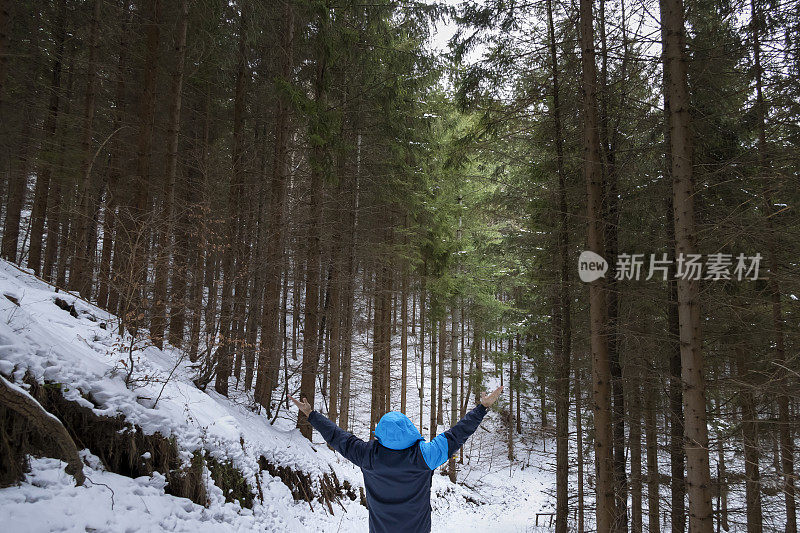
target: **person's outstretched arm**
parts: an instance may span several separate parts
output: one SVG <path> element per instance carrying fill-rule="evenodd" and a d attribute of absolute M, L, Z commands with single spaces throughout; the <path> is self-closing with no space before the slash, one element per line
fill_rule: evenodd
<path fill-rule="evenodd" d="M 486 414 L 489 407 L 494 404 L 502 391 L 502 385 L 489 395 L 483 394 L 479 405 L 466 414 L 459 422 L 450 429 L 436 436 L 432 441 L 420 443 L 420 447 L 423 457 L 430 468 L 434 470 L 443 464 L 462 447 L 468 437 L 473 434 Z"/>
<path fill-rule="evenodd" d="M 301 398 L 302 402 L 299 402 L 291 396 L 288 396 L 294 403 L 308 418 L 309 423 L 319 432 L 327 443 L 347 459 L 360 467 L 367 449 L 368 443 L 360 439 L 338 427 L 335 423 L 312 408 L 305 398 Z"/>

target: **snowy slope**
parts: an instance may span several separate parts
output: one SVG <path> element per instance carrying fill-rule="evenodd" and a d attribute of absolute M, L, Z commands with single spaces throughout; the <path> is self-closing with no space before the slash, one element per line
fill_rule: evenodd
<path fill-rule="evenodd" d="M 264 502 L 255 497 L 253 509 L 242 508 L 237 502 L 228 503 L 207 475 L 209 502 L 207 508 L 164 493 L 165 479 L 159 474 L 134 480 L 105 471 L 97 458 L 84 449 L 88 483 L 76 488 L 57 459 L 32 459 L 32 471 L 21 485 L 0 490 L 0 508 L 9 519 L 10 531 L 367 531 L 367 510 L 357 502 L 344 497 L 332 516 L 320 505 L 294 501 L 288 488 L 278 479 L 258 469 L 258 457 L 317 476 L 334 470 L 339 480 L 363 486 L 359 471 L 325 446 L 318 434 L 311 445 L 293 428 L 295 412 L 283 412 L 274 426 L 262 415 L 248 408 L 248 396 L 240 392 L 228 400 L 209 389 L 203 393 L 191 383 L 192 371 L 177 349 L 135 348 L 134 386 L 125 387 L 130 338 L 116 335 L 116 318 L 72 295 L 54 291 L 51 286 L 3 261 L 0 266 L 0 321 L 0 373 L 20 384 L 26 371 L 38 380 L 62 383 L 65 396 L 103 415 L 121 414 L 149 434 L 157 432 L 174 437 L 187 463 L 193 451 L 203 449 L 219 460 L 231 460 L 254 488 L 257 478 L 263 490 Z M 467 444 L 457 486 L 441 475 L 435 475 L 432 500 L 434 531 L 534 531 L 535 513 L 553 511 L 548 494 L 554 481 L 547 464 L 551 455 L 539 452 L 544 443 L 527 436 L 516 444 L 518 462 L 507 461 L 504 435 L 494 429 L 498 417 L 493 412 Z M 360 339 L 354 350 L 353 427 L 356 434 L 366 439 L 369 414 L 369 372 L 358 367 L 368 361 L 366 339 Z M 409 417 L 418 422 L 419 404 L 414 383 L 409 383 Z"/>

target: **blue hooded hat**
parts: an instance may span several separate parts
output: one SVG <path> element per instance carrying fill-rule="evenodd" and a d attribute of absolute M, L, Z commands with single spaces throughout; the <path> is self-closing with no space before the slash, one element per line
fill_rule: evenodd
<path fill-rule="evenodd" d="M 410 447 L 423 438 L 417 428 L 406 415 L 398 411 L 390 411 L 381 418 L 375 429 L 374 433 L 376 438 L 380 444 L 388 448 L 396 450 L 402 450 Z"/>

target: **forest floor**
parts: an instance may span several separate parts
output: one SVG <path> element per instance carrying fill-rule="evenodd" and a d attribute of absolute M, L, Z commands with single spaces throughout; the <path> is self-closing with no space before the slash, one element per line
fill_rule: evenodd
<path fill-rule="evenodd" d="M 227 501 L 205 469 L 208 498 L 205 507 L 165 493 L 166 480 L 159 473 L 134 479 L 106 471 L 99 459 L 86 450 L 81 451 L 89 481 L 77 488 L 56 459 L 32 458 L 30 472 L 21 484 L 0 490 L 4 530 L 19 532 L 60 531 L 366 531 L 368 515 L 361 503 L 343 497 L 332 515 L 318 502 L 295 501 L 286 485 L 258 467 L 258 457 L 316 476 L 334 470 L 339 480 L 363 487 L 360 471 L 326 447 L 317 432 L 311 445 L 294 428 L 296 410 L 282 411 L 274 425 L 252 409 L 252 397 L 237 390 L 228 399 L 211 390 L 199 391 L 192 382 L 193 370 L 178 350 L 135 345 L 130 352 L 131 337 L 116 334 L 117 318 L 67 293 L 61 292 L 3 261 L 0 266 L 0 371 L 19 384 L 27 371 L 39 382 L 61 383 L 65 397 L 93 410 L 97 415 L 122 415 L 149 435 L 158 432 L 175 440 L 185 462 L 198 450 L 219 460 L 230 460 L 252 488 L 261 485 L 264 499 L 255 498 L 252 509 Z M 525 433 L 515 437 L 515 461 L 507 459 L 507 432 L 498 412 L 491 412 L 465 447 L 456 485 L 438 471 L 434 478 L 432 495 L 433 531 L 548 531 L 549 527 L 536 527 L 537 514 L 554 511 L 553 440 L 529 428 L 538 427 L 526 413 Z M 352 429 L 358 437 L 368 437 L 370 348 L 367 333 L 357 337 L 353 352 Z M 419 421 L 418 364 L 409 370 L 408 415 L 415 423 Z M 297 387 L 300 360 L 289 359 L 290 391 Z M 399 349 L 393 349 L 392 376 L 399 376 Z M 393 384 L 392 408 L 399 409 L 399 388 Z M 448 403 L 445 403 L 444 423 L 437 432 L 450 425 Z M 423 419 L 429 419 L 426 390 Z M 449 379 L 445 380 L 444 398 L 449 399 Z M 131 357 L 135 365 L 126 386 Z M 324 414 L 324 399 L 318 399 L 317 406 Z M 549 516 L 541 516 L 540 525 L 549 520 Z M 409 356 L 410 367 L 418 360 Z"/>

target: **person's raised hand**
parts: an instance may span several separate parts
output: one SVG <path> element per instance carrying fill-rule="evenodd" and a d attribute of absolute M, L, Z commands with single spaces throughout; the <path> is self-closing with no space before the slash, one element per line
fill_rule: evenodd
<path fill-rule="evenodd" d="M 310 414 L 313 409 L 311 405 L 306 401 L 305 397 L 301 397 L 301 401 L 300 402 L 291 396 L 288 396 L 291 400 L 297 407 L 297 408 L 307 416 Z"/>
<path fill-rule="evenodd" d="M 481 402 L 487 409 L 491 407 L 496 401 L 500 395 L 503 389 L 503 386 L 500 386 L 494 391 L 490 394 L 482 393 L 481 398 Z"/>

